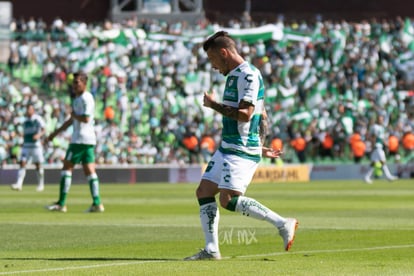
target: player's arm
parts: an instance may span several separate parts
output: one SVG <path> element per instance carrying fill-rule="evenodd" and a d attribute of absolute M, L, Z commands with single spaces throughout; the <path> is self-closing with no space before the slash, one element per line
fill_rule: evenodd
<path fill-rule="evenodd" d="M 68 120 L 63 123 L 63 125 L 51 133 L 47 138 L 48 141 L 52 141 L 55 137 L 57 135 L 61 132 L 67 129 L 73 123 L 73 119 L 71 116 Z"/>
<path fill-rule="evenodd" d="M 42 127 L 39 132 L 34 135 L 33 138 L 35 140 L 39 140 L 45 133 L 45 128 Z"/>
<path fill-rule="evenodd" d="M 272 158 L 279 158 L 283 153 L 284 152 L 280 149 L 276 149 L 276 150 L 272 148 L 266 147 L 262 147 L 262 155 L 263 157 Z"/>
<path fill-rule="evenodd" d="M 209 93 L 205 92 L 204 95 L 204 106 L 209 107 L 226 117 L 242 122 L 248 122 L 250 119 L 254 111 L 254 107 L 251 103 L 241 100 L 238 107 L 233 107 L 220 103 L 216 102 L 214 98 L 214 93 Z"/>
<path fill-rule="evenodd" d="M 269 131 L 269 126 L 267 114 L 265 108 L 263 108 L 262 117 L 262 119 L 260 123 L 260 127 L 259 132 L 261 141 L 263 146 L 265 144 L 266 136 L 268 135 Z M 274 149 L 270 147 L 268 147 L 262 146 L 262 155 L 263 157 L 272 158 L 280 158 L 283 153 L 282 149 Z"/>
<path fill-rule="evenodd" d="M 86 115 L 76 115 L 73 111 L 71 115 L 73 119 L 74 120 L 75 120 L 79 121 L 83 123 L 85 123 L 89 122 L 90 118 L 90 116 Z"/>
<path fill-rule="evenodd" d="M 260 122 L 259 131 L 260 139 L 262 143 L 263 146 L 265 143 L 266 138 L 269 133 L 269 125 L 267 113 L 265 108 L 263 108 L 262 117 L 261 121 Z"/>

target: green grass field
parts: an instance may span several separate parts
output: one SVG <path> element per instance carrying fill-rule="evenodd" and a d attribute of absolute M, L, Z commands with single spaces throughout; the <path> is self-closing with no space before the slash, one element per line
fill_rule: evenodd
<path fill-rule="evenodd" d="M 256 184 L 250 186 L 247 195 L 256 199 L 282 215 L 297 217 L 300 223 L 295 242 L 290 252 L 284 252 L 281 238 L 270 224 L 221 209 L 220 240 L 223 260 L 187 262 L 181 259 L 198 251 L 204 244 L 202 233 L 199 223 L 198 205 L 194 196 L 195 184 L 141 184 L 133 185 L 121 184 L 101 185 L 101 191 L 106 210 L 103 214 L 90 214 L 82 212 L 91 204 L 87 185 L 73 185 L 68 198 L 68 213 L 55 213 L 46 211 L 43 206 L 57 200 L 58 185 L 47 186 L 44 193 L 35 193 L 35 186 L 25 185 L 23 192 L 14 192 L 7 186 L 0 186 L 0 275 L 231 275 L 414 275 L 414 180 L 401 180 L 391 183 L 377 179 L 372 186 L 359 181 L 323 181 L 306 183 Z"/>

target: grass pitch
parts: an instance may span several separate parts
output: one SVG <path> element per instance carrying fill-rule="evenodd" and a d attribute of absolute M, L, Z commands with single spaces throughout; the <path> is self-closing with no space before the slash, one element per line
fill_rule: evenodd
<path fill-rule="evenodd" d="M 297 217 L 300 223 L 292 250 L 284 253 L 282 241 L 274 227 L 263 221 L 259 221 L 230 212 L 221 208 L 220 241 L 223 260 L 187 262 L 181 260 L 202 248 L 204 243 L 199 220 L 198 205 L 194 195 L 196 184 L 139 184 L 135 185 L 121 184 L 101 185 L 101 194 L 106 208 L 105 213 L 91 214 L 82 212 L 91 204 L 88 185 L 73 185 L 68 198 L 68 213 L 47 212 L 43 207 L 57 199 L 58 185 L 47 186 L 44 193 L 35 193 L 35 186 L 26 185 L 21 193 L 13 191 L 7 186 L 0 186 L 0 275 L 239 275 L 414 275 L 414 180 L 401 180 L 391 183 L 377 179 L 372 186 L 359 181 L 315 181 L 308 183 L 251 184 L 246 195 L 256 199 L 283 216 Z"/>

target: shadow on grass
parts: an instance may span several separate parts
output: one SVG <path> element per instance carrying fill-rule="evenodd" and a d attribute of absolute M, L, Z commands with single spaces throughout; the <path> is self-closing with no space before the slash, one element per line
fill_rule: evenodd
<path fill-rule="evenodd" d="M 33 258 L 27 257 L 23 257 L 21 258 L 0 258 L 0 260 L 5 260 L 26 261 L 39 261 L 37 260 L 46 261 L 179 261 L 183 259 L 162 258 L 112 258 L 96 257 L 74 258 L 46 258 L 48 257 L 42 258 L 37 257 Z"/>

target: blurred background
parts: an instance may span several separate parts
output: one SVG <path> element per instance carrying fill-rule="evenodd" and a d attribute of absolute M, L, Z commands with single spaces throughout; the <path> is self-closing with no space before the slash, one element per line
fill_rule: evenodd
<path fill-rule="evenodd" d="M 212 69 L 199 45 L 207 36 L 220 29 L 225 29 L 233 35 L 243 56 L 262 71 L 267 89 L 267 107 L 271 123 L 267 144 L 284 149 L 284 158 L 275 163 L 267 160 L 267 164 L 351 165 L 360 173 L 367 169 L 373 145 L 370 135 L 379 126 L 384 129 L 383 142 L 393 173 L 403 176 L 413 175 L 414 81 L 414 30 L 413 26 L 414 2 L 399 0 L 334 1 L 324 0 L 297 0 L 293 1 L 255 0 L 42 0 L 32 1 L 0 1 L 0 115 L 1 119 L 0 160 L 3 166 L 15 166 L 20 152 L 25 105 L 34 101 L 38 113 L 45 118 L 48 134 L 69 115 L 72 73 L 79 70 L 86 71 L 90 76 L 88 87 L 96 99 L 96 130 L 100 138 L 97 148 L 97 163 L 102 165 L 161 164 L 205 164 L 219 144 L 221 117 L 202 107 L 202 93 L 212 89 L 222 91 L 225 79 Z M 46 147 L 47 164 L 60 164 L 69 141 L 69 130 Z"/>

